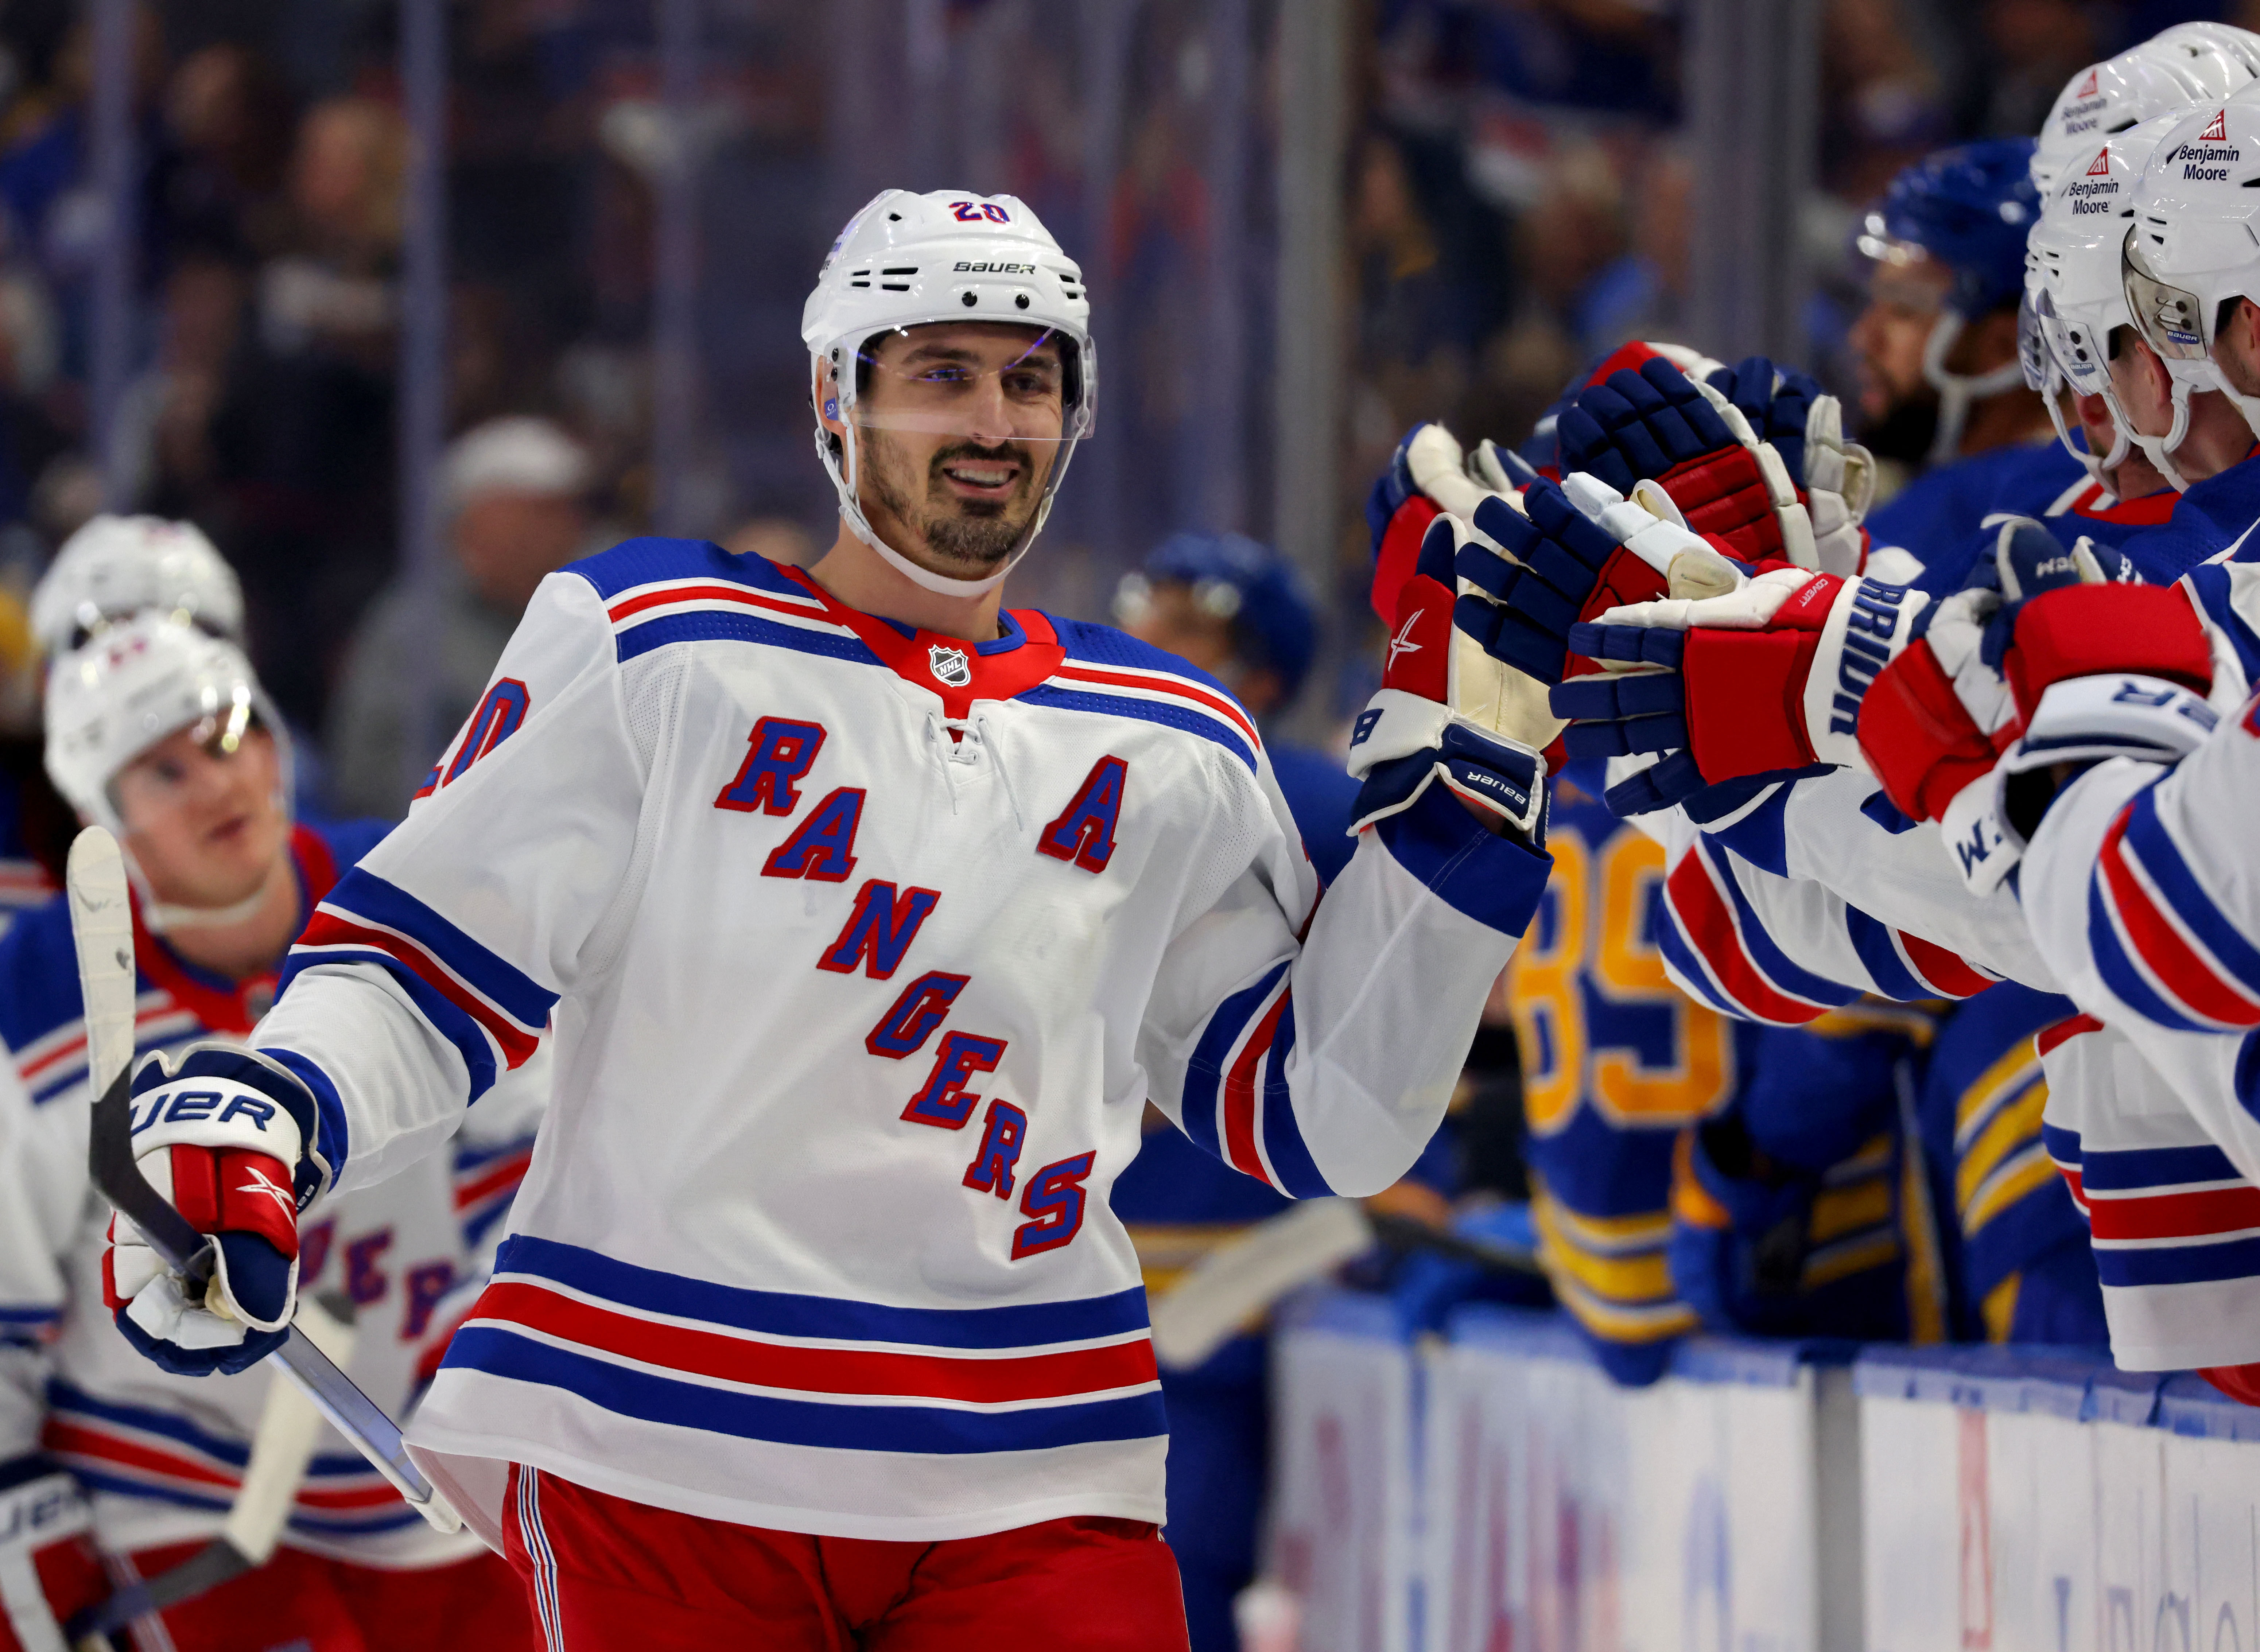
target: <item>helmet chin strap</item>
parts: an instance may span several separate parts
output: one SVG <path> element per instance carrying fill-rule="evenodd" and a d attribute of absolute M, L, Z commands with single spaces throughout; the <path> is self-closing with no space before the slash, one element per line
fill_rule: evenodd
<path fill-rule="evenodd" d="M 1951 373 L 1945 368 L 1945 360 L 1966 325 L 1961 314 L 1949 309 L 1941 312 L 1926 341 L 1923 365 L 1924 378 L 1940 396 L 1939 418 L 1927 463 L 1940 464 L 1956 458 L 1971 404 L 2023 385 L 2023 363 L 2014 359 L 1985 373 L 1973 375 Z"/>
<path fill-rule="evenodd" d="M 834 454 L 831 433 L 819 422 L 815 432 L 819 451 L 835 483 L 842 518 L 855 536 L 875 550 L 889 565 L 924 590 L 946 597 L 975 597 L 997 589 L 1032 547 L 1045 522 L 1076 442 L 1072 437 L 1062 443 L 1033 516 L 1017 545 L 993 574 L 979 579 L 958 579 L 926 569 L 889 545 L 872 528 L 861 507 L 857 484 L 858 453 L 853 419 L 842 419 L 844 433 L 838 438 L 842 452 Z"/>

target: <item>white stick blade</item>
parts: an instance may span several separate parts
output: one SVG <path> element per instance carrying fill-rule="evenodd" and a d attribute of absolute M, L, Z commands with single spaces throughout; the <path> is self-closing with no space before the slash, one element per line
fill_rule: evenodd
<path fill-rule="evenodd" d="M 114 837 L 102 826 L 89 826 L 81 832 L 70 848 L 67 869 L 68 900 L 84 1002 L 92 1093 L 98 1097 L 132 1061 L 135 1040 L 135 966 L 132 911 L 122 855 Z"/>
<path fill-rule="evenodd" d="M 1374 1232 L 1358 1200 L 1325 1198 L 1305 1201 L 1209 1254 L 1149 1307 L 1152 1335 L 1157 1362 L 1169 1369 L 1189 1369 L 1204 1362 L 1243 1326 L 1295 1288 L 1323 1277 L 1375 1244 Z"/>

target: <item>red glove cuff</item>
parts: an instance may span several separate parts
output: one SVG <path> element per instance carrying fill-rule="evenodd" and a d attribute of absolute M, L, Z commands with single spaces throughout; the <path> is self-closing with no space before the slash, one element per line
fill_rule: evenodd
<path fill-rule="evenodd" d="M 1379 547 L 1370 595 L 1371 605 L 1384 625 L 1395 627 L 1401 589 L 1413 573 L 1427 529 L 1443 511 L 1424 495 L 1413 494 L 1393 512 Z"/>
<path fill-rule="evenodd" d="M 1997 754 L 1992 742 L 1976 726 L 1926 640 L 1918 640 L 1877 676 L 1862 705 L 1856 731 L 1860 747 L 1894 806 L 1918 821 L 1939 819 L 1953 796 L 1992 769 Z"/>
<path fill-rule="evenodd" d="M 1684 657 L 1690 747 L 1702 775 L 1710 782 L 1809 765 L 1816 760 L 1805 726 L 1804 690 L 1820 639 L 1818 631 L 1758 632 L 1699 629 L 1689 632 Z"/>
<path fill-rule="evenodd" d="M 2044 592 L 2028 601 L 2016 617 L 2013 639 L 2004 662 L 2005 674 L 2014 696 L 2020 724 L 2028 723 L 2044 690 L 2056 682 L 2084 676 L 2129 672 L 2165 678 L 2204 694 L 2212 687 L 2212 659 L 2206 635 L 2186 597 L 2174 588 L 2104 583 L 2075 585 Z"/>
<path fill-rule="evenodd" d="M 249 1232 L 266 1239 L 286 1259 L 297 1255 L 297 1213 L 290 1174 L 277 1158 L 249 1150 L 175 1145 L 169 1149 L 175 1203 L 183 1217 L 201 1233 Z"/>

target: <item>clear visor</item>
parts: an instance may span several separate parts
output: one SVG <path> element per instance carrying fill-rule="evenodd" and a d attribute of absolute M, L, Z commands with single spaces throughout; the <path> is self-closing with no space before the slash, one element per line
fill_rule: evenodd
<path fill-rule="evenodd" d="M 2129 228 L 2122 255 L 2122 280 L 2128 309 L 2142 338 L 2164 361 L 2204 361 L 2208 356 L 2202 303 L 2195 293 L 2158 280 L 2149 268 L 2137 243 L 2138 226 Z"/>
<path fill-rule="evenodd" d="M 112 806 L 125 812 L 129 804 L 137 808 L 170 805 L 194 791 L 201 780 L 197 765 L 186 762 L 169 734 L 127 762 L 108 787 Z M 261 727 L 247 687 L 239 686 L 228 704 L 184 727 L 190 745 L 213 762 L 226 762 L 240 754 L 250 734 Z"/>
<path fill-rule="evenodd" d="M 995 323 L 944 323 L 883 331 L 868 339 L 857 353 L 851 420 L 864 428 L 951 437 L 986 447 L 1013 444 L 1052 448 L 1091 433 L 1092 413 L 1079 348 L 1075 340 L 1059 331 Z"/>
<path fill-rule="evenodd" d="M 2020 315 L 2020 354 L 2028 387 L 2045 392 L 2049 387 L 2046 377 L 2035 377 L 2035 352 L 2043 371 L 2051 367 L 2076 395 L 2102 395 L 2109 387 L 2109 344 L 2091 324 L 2061 316 L 2049 290 L 2028 291 Z"/>

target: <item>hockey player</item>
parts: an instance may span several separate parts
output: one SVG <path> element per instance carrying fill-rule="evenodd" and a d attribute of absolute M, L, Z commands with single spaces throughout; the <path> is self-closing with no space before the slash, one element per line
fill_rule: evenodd
<path fill-rule="evenodd" d="M 91 1528 L 120 1587 L 164 1573 L 220 1532 L 272 1377 L 267 1370 L 202 1380 L 152 1368 L 111 1322 L 121 1278 L 107 1263 L 109 1212 L 87 1183 L 88 1053 L 68 907 L 60 895 L 0 939 L 0 1026 L 11 1058 L 0 1070 L 0 1648 L 60 1647 L 56 1626 L 108 1591 L 66 1579 L 28 1515 L 91 1495 Z M 372 824 L 317 831 L 290 821 L 288 745 L 239 649 L 168 616 L 115 619 L 54 664 L 47 697 L 48 762 L 57 784 L 83 815 L 118 831 L 135 879 L 138 1047 L 144 1052 L 219 1039 L 240 1048 L 271 1001 L 282 955 L 312 909 L 383 831 Z M 140 1620 L 134 1637 L 144 1649 L 307 1647 L 313 1652 L 368 1652 L 383 1646 L 530 1647 L 533 1620 L 508 1568 L 468 1537 L 436 1534 L 342 1441 L 325 1432 L 282 1546 L 269 1563 Z M 352 1373 L 387 1405 L 404 1407 L 453 1328 L 447 1297 L 472 1274 L 482 1233 L 505 1207 L 527 1153 L 529 1083 L 468 1126 L 455 1152 L 420 1164 L 381 1187 L 338 1200 L 304 1235 L 299 1265 L 307 1289 L 338 1293 L 360 1320 Z"/>
<path fill-rule="evenodd" d="M 545 580 L 433 794 L 318 907 L 253 1053 L 199 1049 L 139 1070 L 141 1156 L 244 1151 L 312 1201 L 381 1178 L 437 1147 L 501 1074 L 558 1041 L 556 1096 L 490 1290 L 456 1336 L 412 1428 L 420 1460 L 527 1580 L 552 1646 L 987 1647 L 1032 1625 L 1084 1648 L 1184 1646 L 1185 1627 L 1160 1520 L 1165 1435 L 1134 1254 L 1107 1201 L 1149 1099 L 1202 1144 L 1291 1194 L 1370 1193 L 1398 1176 L 1435 1128 L 1493 980 L 1542 890 L 1542 697 L 1455 636 L 1449 557 L 1395 593 L 1403 646 L 1359 732 L 1359 847 L 1321 905 L 1248 714 L 1212 679 L 1116 632 L 999 606 L 1093 411 L 1098 375 L 1080 272 L 1017 199 L 886 191 L 855 217 L 826 259 L 804 316 L 819 453 L 840 494 L 841 533 L 807 575 L 693 541 L 638 540 Z M 148 1283 L 121 1312 L 179 1362 L 244 1362 L 270 1349 L 291 1309 L 295 1210 L 221 1212 L 224 1324 L 120 1247 L 114 1268 Z M 237 1106 L 231 1131 L 175 1126 L 183 1094 Z"/>
<path fill-rule="evenodd" d="M 1856 246 L 1871 265 L 1869 300 L 1849 334 L 1860 369 L 1863 439 L 1881 454 L 1912 458 L 1922 431 L 1929 432 L 1924 471 L 1867 514 L 1873 543 L 1906 547 L 1924 558 L 1926 547 L 1959 546 L 1992 510 L 2035 514 L 2080 477 L 2079 467 L 2052 442 L 2045 409 L 2023 382 L 2017 349 L 2017 307 L 2023 283 L 2027 236 L 2041 204 L 2028 174 L 2030 139 L 1991 139 L 1936 153 L 1900 172 L 1866 220 Z"/>

